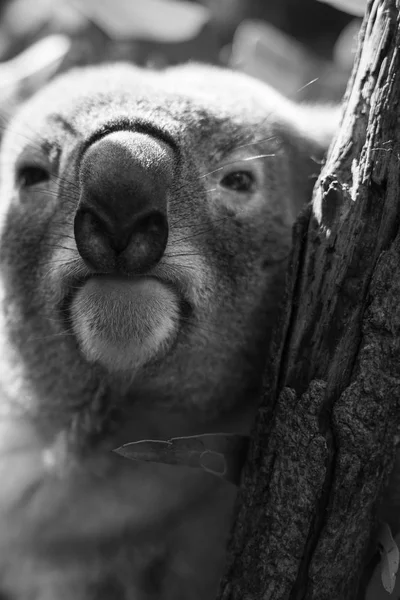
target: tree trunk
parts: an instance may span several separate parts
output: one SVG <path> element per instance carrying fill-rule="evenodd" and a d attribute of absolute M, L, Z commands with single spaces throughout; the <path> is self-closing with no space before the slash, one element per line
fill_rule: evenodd
<path fill-rule="evenodd" d="M 294 228 L 294 243 L 288 272 L 286 301 L 273 346 L 272 377 L 266 379 L 266 390 L 259 410 L 240 492 L 229 549 L 227 568 L 220 589 L 219 600 L 356 599 L 369 544 L 377 523 L 377 507 L 394 462 L 396 437 L 400 422 L 400 210 L 399 169 L 400 147 L 400 29 L 399 0 L 378 0 L 369 3 L 352 76 L 345 97 L 342 123 L 314 192 L 312 205 L 302 214 Z"/>

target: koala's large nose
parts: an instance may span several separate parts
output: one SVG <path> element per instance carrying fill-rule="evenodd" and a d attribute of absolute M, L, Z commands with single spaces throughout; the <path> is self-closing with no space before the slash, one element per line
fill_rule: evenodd
<path fill-rule="evenodd" d="M 80 177 L 81 195 L 74 223 L 74 232 L 78 251 L 89 267 L 98 272 L 121 272 L 127 274 L 144 273 L 156 264 L 163 255 L 168 238 L 167 199 L 174 172 L 175 162 L 174 150 L 165 142 L 150 135 L 128 131 L 119 131 L 108 134 L 92 144 L 83 155 L 80 167 Z"/>

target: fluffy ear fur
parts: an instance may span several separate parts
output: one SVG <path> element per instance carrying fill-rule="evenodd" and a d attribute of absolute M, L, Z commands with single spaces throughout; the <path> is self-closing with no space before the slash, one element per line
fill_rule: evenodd
<path fill-rule="evenodd" d="M 323 118 L 321 110 L 297 106 L 262 83 L 244 75 L 215 68 L 192 65 L 152 73 L 124 64 L 73 71 L 53 81 L 23 106 L 5 133 L 0 154 L 0 209 L 3 217 L 0 240 L 0 274 L 4 297 L 1 307 L 0 345 L 1 411 L 9 414 L 7 448 L 0 443 L 0 567 L 5 588 L 18 600 L 83 600 L 110 597 L 208 600 L 216 594 L 235 491 L 230 485 L 192 468 L 131 463 L 109 451 L 125 442 L 224 431 L 249 431 L 257 403 L 272 329 L 283 290 L 286 260 L 291 246 L 291 226 L 302 204 L 311 198 L 312 184 L 336 121 Z M 82 155 L 93 142 L 115 131 L 136 132 L 168 143 L 179 158 L 168 193 L 169 238 L 164 254 L 150 272 L 123 278 L 120 273 L 94 273 L 81 257 L 74 236 L 74 220 L 82 189 Z M 124 318 L 140 320 L 140 336 L 130 327 L 137 348 L 144 339 L 147 353 L 142 365 L 130 360 L 129 344 L 117 341 L 124 335 Z M 165 347 L 152 343 L 167 314 L 180 315 L 173 328 L 163 328 L 169 342 Z M 113 360 L 94 359 L 89 350 L 96 334 Z M 113 336 L 114 327 L 120 327 L 121 337 Z M 87 236 L 88 250 L 96 240 Z M 17 442 L 22 435 L 27 443 L 21 447 Z"/>

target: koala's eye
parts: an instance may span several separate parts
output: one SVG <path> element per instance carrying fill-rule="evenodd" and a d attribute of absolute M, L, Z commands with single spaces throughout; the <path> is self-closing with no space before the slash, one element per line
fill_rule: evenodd
<path fill-rule="evenodd" d="M 21 188 L 26 188 L 48 181 L 50 177 L 50 175 L 48 171 L 42 167 L 38 166 L 31 166 L 27 165 L 22 167 L 18 170 L 17 176 L 17 180 L 18 184 Z"/>
<path fill-rule="evenodd" d="M 247 193 L 253 191 L 255 185 L 255 181 L 254 177 L 252 173 L 247 171 L 234 171 L 224 176 L 220 182 L 220 185 L 225 188 L 236 192 L 243 193 Z"/>

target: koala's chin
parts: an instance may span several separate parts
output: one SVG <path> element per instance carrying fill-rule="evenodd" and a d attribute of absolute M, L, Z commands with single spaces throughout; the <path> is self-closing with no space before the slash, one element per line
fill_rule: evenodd
<path fill-rule="evenodd" d="M 111 373 L 126 372 L 134 372 L 147 363 L 160 357 L 168 351 L 176 339 L 179 329 L 180 305 L 179 298 L 172 288 L 156 279 L 148 277 L 129 278 L 120 278 L 108 276 L 97 276 L 89 278 L 75 295 L 71 303 L 70 312 L 73 330 L 86 361 L 99 363 Z"/>

